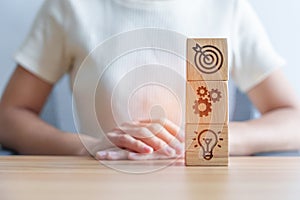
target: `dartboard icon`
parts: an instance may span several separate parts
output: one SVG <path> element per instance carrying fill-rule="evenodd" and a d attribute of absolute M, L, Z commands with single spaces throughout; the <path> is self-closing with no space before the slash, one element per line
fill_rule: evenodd
<path fill-rule="evenodd" d="M 194 60 L 196 67 L 202 72 L 206 74 L 212 74 L 220 70 L 223 65 L 224 60 L 222 52 L 216 47 L 211 45 L 199 46 L 201 45 L 197 44 L 196 45 L 193 49 L 196 53 L 195 52 Z"/>

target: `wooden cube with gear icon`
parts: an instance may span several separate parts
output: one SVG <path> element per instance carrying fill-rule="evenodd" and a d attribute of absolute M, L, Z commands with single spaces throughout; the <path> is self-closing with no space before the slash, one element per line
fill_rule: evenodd
<path fill-rule="evenodd" d="M 185 131 L 186 135 L 185 146 L 185 164 L 188 166 L 217 166 L 228 165 L 228 66 L 227 43 L 226 39 L 215 38 L 207 39 L 187 39 L 187 72 L 186 95 L 186 113 L 185 120 L 186 124 Z"/>
<path fill-rule="evenodd" d="M 193 81 L 191 82 L 187 82 L 186 91 L 186 123 L 191 124 L 228 124 L 228 106 L 223 105 L 228 105 L 227 82 L 225 81 Z"/>

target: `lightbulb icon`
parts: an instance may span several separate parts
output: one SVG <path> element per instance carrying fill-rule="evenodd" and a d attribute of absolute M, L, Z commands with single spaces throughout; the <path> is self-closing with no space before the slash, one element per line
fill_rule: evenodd
<path fill-rule="evenodd" d="M 217 145 L 219 140 L 223 141 L 223 138 L 219 138 L 218 135 L 218 134 L 222 134 L 219 131 L 217 135 L 215 132 L 209 129 L 205 129 L 207 130 L 204 130 L 199 133 L 195 131 L 195 135 L 196 134 L 199 136 L 195 138 L 192 140 L 197 140 L 198 144 L 197 144 L 193 147 L 197 148 L 199 144 L 202 149 L 202 154 L 204 159 L 207 160 L 211 160 L 213 157 L 213 151 L 216 146 Z M 219 148 L 221 148 L 221 145 L 218 145 Z"/>

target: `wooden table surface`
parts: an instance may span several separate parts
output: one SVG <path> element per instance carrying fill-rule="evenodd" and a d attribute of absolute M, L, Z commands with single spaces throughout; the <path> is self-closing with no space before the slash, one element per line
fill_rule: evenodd
<path fill-rule="evenodd" d="M 300 200 L 300 158 L 294 157 L 236 157 L 230 158 L 230 163 L 229 167 L 185 167 L 182 160 L 177 160 L 171 165 L 155 172 L 138 174 L 120 172 L 103 165 L 89 157 L 67 157 L 25 156 L 10 156 L 8 157 L 0 157 L 0 200 L 55 200 L 60 199 L 65 200 L 72 199 L 70 200 L 128 199 L 132 200 L 163 199 L 170 199 L 174 200 L 179 199 L 226 199 L 230 200 L 237 199 L 241 200 L 248 199 L 267 199 L 271 200 L 278 199 L 284 199 L 284 200 L 295 199 Z M 107 163 L 116 167 L 116 168 L 133 170 L 146 168 L 150 166 L 160 167 L 164 167 L 167 161 L 111 161 Z"/>

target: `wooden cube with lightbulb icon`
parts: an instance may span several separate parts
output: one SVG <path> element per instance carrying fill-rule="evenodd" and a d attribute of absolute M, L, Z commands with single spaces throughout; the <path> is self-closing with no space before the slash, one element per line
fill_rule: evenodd
<path fill-rule="evenodd" d="M 185 161 L 187 166 L 201 165 L 208 166 L 223 166 L 228 164 L 228 125 L 219 125 L 209 124 L 205 125 L 191 124 L 187 124 L 185 128 L 186 133 L 186 142 Z"/>
<path fill-rule="evenodd" d="M 186 135 L 185 148 L 185 164 L 188 166 L 224 166 L 228 165 L 228 87 L 227 40 L 218 38 L 204 39 L 187 39 L 187 73 L 186 96 L 186 124 L 185 131 Z"/>

